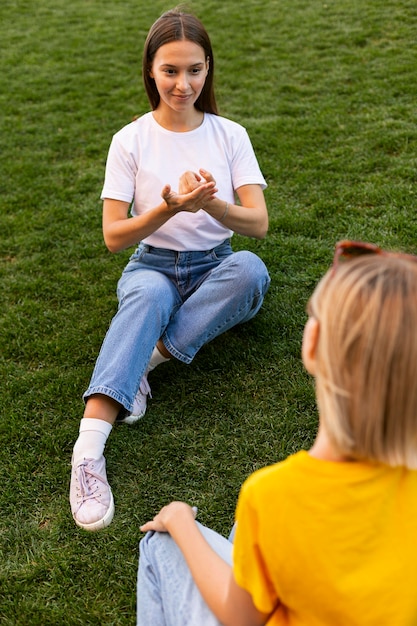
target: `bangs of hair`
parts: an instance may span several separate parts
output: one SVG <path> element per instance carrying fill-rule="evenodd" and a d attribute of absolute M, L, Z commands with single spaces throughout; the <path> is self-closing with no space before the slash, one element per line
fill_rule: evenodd
<path fill-rule="evenodd" d="M 362 458 L 397 466 L 417 467 L 417 311 L 417 263 L 399 258 L 372 255 L 350 261 L 339 267 L 334 275 L 328 273 L 318 285 L 309 303 L 312 315 L 318 319 L 320 326 L 317 359 L 316 387 L 319 410 L 331 440 L 342 453 L 352 458 Z"/>

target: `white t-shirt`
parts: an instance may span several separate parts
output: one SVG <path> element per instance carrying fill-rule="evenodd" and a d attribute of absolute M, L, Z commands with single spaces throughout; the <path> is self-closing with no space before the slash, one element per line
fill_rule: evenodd
<path fill-rule="evenodd" d="M 234 203 L 234 191 L 243 185 L 258 184 L 264 189 L 266 185 L 246 130 L 239 124 L 222 117 L 205 113 L 202 125 L 189 132 L 172 132 L 160 126 L 150 112 L 123 128 L 113 136 L 107 160 L 104 186 L 100 198 L 109 198 L 132 203 L 131 210 L 132 215 L 140 215 L 161 203 L 161 192 L 165 184 L 170 184 L 173 191 L 178 192 L 179 177 L 187 170 L 197 172 L 201 167 L 213 175 L 218 190 L 217 197 L 230 203 Z M 198 213 L 180 212 L 143 241 L 152 246 L 180 251 L 212 249 L 234 233 L 202 210 Z"/>

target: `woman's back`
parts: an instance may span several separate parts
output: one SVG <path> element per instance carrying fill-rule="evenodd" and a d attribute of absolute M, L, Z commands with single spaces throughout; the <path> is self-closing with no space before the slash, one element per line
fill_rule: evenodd
<path fill-rule="evenodd" d="M 258 471 L 243 486 L 238 508 L 239 530 L 234 548 L 237 582 L 245 588 L 250 588 L 256 605 L 267 613 L 280 598 L 281 606 L 267 624 L 376 626 L 399 626 L 417 624 L 417 535 L 415 531 L 415 521 L 417 514 L 417 471 L 359 462 L 331 462 L 317 459 L 303 451 L 274 466 Z M 260 562 L 254 550 L 247 550 L 248 543 L 257 545 L 262 556 Z"/>

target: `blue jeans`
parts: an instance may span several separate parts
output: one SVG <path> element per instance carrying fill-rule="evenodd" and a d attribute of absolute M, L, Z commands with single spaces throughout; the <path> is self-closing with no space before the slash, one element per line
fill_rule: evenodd
<path fill-rule="evenodd" d="M 103 342 L 88 389 L 84 395 L 85 399 L 94 394 L 103 394 L 116 400 L 124 409 L 125 413 L 131 413 L 134 399 L 156 343 L 161 338 L 168 351 L 177 359 L 188 364 L 203 345 L 237 324 L 247 321 L 257 313 L 261 306 L 270 281 L 266 267 L 261 259 L 249 251 L 232 252 L 230 241 L 226 241 L 210 251 L 178 252 L 140 244 L 126 266 L 118 283 L 117 291 L 119 306 Z"/>
<path fill-rule="evenodd" d="M 140 542 L 140 553 L 137 586 L 137 626 L 221 626 L 221 624 L 207 606 L 194 582 L 189 569 L 178 547 L 169 534 L 149 532 Z M 227 563 L 232 564 L 232 543 L 210 529 L 198 524 L 201 532 L 211 546 Z"/>

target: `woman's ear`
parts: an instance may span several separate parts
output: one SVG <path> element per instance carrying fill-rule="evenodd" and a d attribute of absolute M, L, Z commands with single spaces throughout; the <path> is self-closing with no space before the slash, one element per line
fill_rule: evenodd
<path fill-rule="evenodd" d="M 320 327 L 319 322 L 313 317 L 309 317 L 304 329 L 302 345 L 302 359 L 305 369 L 314 377 L 316 373 L 316 358 Z"/>

